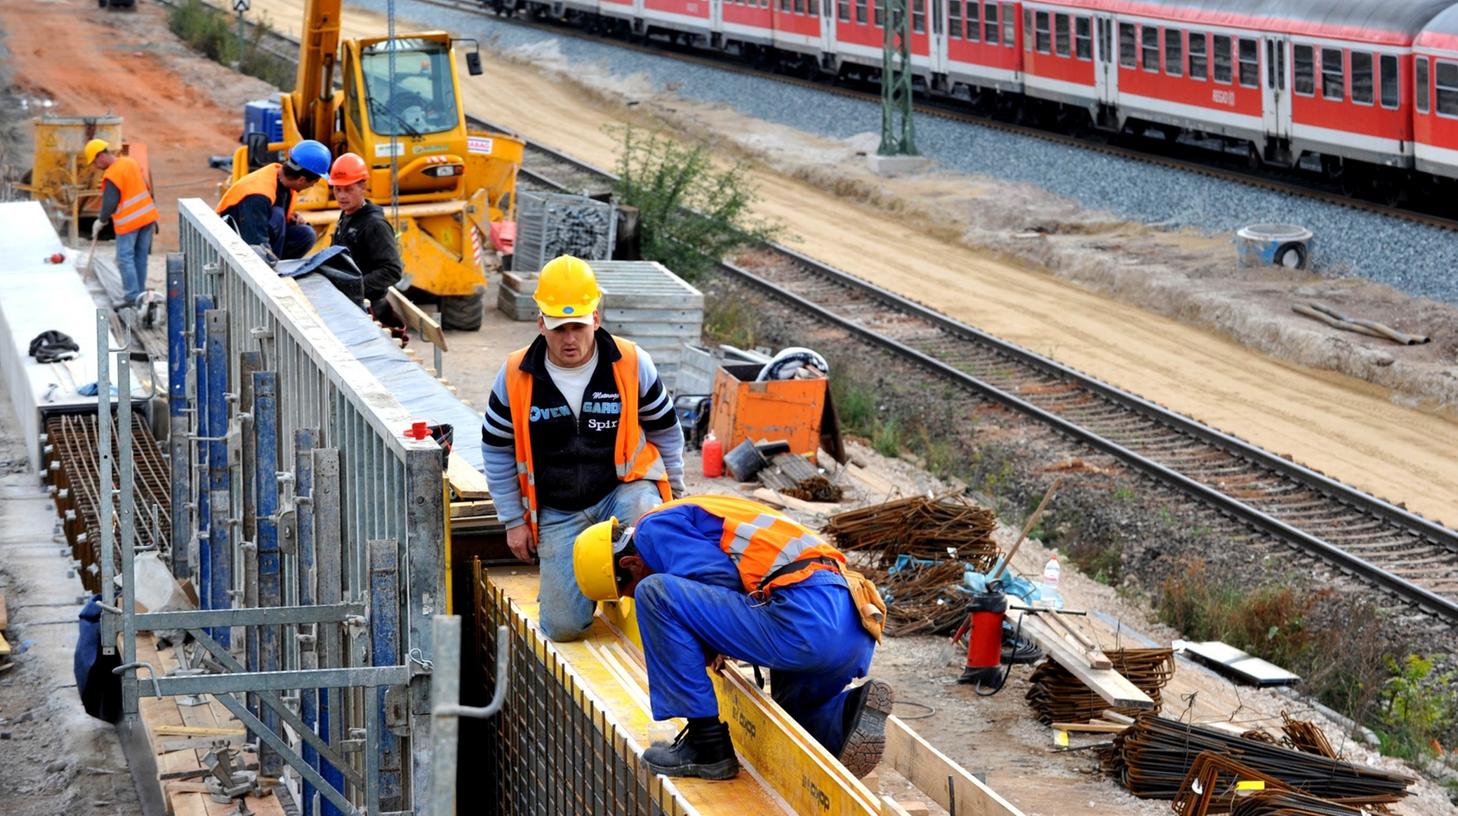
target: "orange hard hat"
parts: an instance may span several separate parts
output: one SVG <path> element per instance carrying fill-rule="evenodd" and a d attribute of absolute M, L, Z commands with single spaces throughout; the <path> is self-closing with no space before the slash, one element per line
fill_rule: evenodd
<path fill-rule="evenodd" d="M 344 153 L 334 161 L 329 174 L 329 182 L 331 186 L 344 186 L 367 180 L 370 173 L 364 159 L 360 155 L 353 153 Z"/>

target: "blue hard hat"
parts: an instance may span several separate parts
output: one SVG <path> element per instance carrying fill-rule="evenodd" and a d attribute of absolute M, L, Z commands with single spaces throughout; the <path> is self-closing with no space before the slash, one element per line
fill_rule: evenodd
<path fill-rule="evenodd" d="M 291 169 L 311 174 L 317 177 L 326 176 L 329 172 L 331 161 L 330 151 L 326 146 L 316 140 L 304 140 L 293 146 L 289 152 L 287 163 Z"/>

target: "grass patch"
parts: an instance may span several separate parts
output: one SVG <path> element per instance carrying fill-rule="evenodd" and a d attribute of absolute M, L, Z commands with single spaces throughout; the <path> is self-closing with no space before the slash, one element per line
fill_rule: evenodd
<path fill-rule="evenodd" d="M 221 64 L 231 66 L 236 63 L 241 72 L 263 80 L 282 90 L 292 89 L 296 76 L 295 68 L 287 61 L 264 50 L 261 45 L 263 39 L 272 29 L 266 19 L 247 25 L 242 43 L 238 38 L 236 18 L 198 0 L 187 0 L 169 11 L 169 27 L 172 32 L 202 54 Z"/>

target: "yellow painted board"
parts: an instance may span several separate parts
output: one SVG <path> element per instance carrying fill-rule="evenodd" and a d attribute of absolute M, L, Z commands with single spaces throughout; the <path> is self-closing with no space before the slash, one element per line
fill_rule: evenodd
<path fill-rule="evenodd" d="M 7 656 L 11 654 L 12 649 L 9 643 L 5 639 L 2 632 L 0 634 L 0 656 Z"/>
<path fill-rule="evenodd" d="M 883 761 L 944 808 L 952 809 L 953 805 L 948 786 L 955 792 L 955 811 L 948 816 L 1023 816 L 1022 812 L 917 734 L 896 716 L 889 716 L 886 725 L 886 746 Z"/>

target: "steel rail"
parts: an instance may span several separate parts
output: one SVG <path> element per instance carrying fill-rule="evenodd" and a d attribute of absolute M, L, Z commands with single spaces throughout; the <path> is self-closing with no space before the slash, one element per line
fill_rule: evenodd
<path fill-rule="evenodd" d="M 960 106 L 953 101 L 921 97 L 915 101 L 916 113 L 1076 148 L 1261 188 L 1274 192 L 1296 195 L 1359 211 L 1363 211 L 1451 231 L 1458 231 L 1458 219 L 1423 211 L 1371 201 L 1322 187 L 1316 179 L 1274 177 L 1268 173 L 1299 174 L 1299 170 L 1266 166 L 1267 173 L 1233 167 L 1216 160 L 1231 161 L 1232 155 L 1196 145 L 1186 148 L 1211 155 L 1210 161 L 1185 158 L 1069 134 L 1051 129 L 1007 121 Z M 741 64 L 730 57 L 709 52 L 685 52 L 675 47 L 643 45 L 558 24 L 498 15 L 497 20 L 513 25 L 658 56 L 879 105 L 879 93 L 782 74 Z M 491 11 L 486 5 L 468 0 L 418 0 L 423 3 L 461 12 L 486 14 Z"/>
<path fill-rule="evenodd" d="M 821 320 L 879 346 L 1115 458 L 1264 533 L 1321 558 L 1349 574 L 1374 584 L 1448 622 L 1458 622 L 1458 602 L 1424 588 L 1230 495 L 1226 494 L 1095 432 L 815 302 L 732 263 L 720 263 L 718 270 Z M 813 259 L 787 247 L 771 243 L 764 247 L 816 275 L 861 293 L 890 308 L 932 324 L 958 338 L 1007 356 L 1014 362 L 1075 385 L 1144 418 L 1317 491 L 1322 496 L 1381 519 L 1458 554 L 1458 533 L 1436 522 L 1159 405 L 1044 356 L 936 312 L 912 300 Z M 528 143 L 528 153 L 580 170 L 594 171 L 610 180 L 613 175 L 543 145 Z M 520 173 L 547 187 L 556 184 L 547 172 L 524 166 Z"/>

